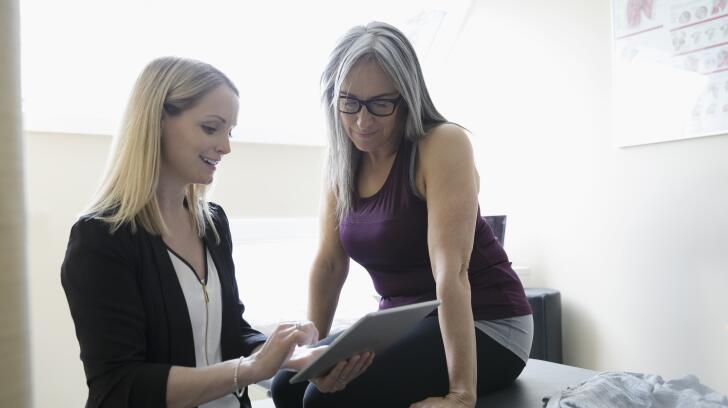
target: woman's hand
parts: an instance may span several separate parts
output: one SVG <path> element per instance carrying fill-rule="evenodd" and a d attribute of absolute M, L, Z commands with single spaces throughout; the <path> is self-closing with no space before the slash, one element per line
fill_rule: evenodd
<path fill-rule="evenodd" d="M 374 352 L 365 352 L 353 356 L 336 364 L 332 370 L 324 376 L 310 380 L 316 387 L 320 391 L 324 393 L 331 393 L 340 391 L 344 389 L 348 383 L 352 381 L 363 373 L 371 364 L 374 358 Z"/>
<path fill-rule="evenodd" d="M 296 347 L 288 361 L 284 362 L 282 368 L 297 371 L 301 370 L 312 362 L 327 350 L 329 345 L 321 345 L 323 346 L 311 347 Z"/>
<path fill-rule="evenodd" d="M 246 364 L 250 367 L 250 371 L 254 376 L 254 382 L 256 382 L 272 377 L 284 363 L 288 362 L 293 353 L 296 346 L 309 345 L 318 342 L 318 331 L 312 322 L 308 321 L 298 322 L 280 323 L 268 338 L 266 342 L 252 355 L 244 360 L 244 364 Z"/>
<path fill-rule="evenodd" d="M 444 397 L 431 397 L 410 405 L 410 408 L 471 408 L 475 407 L 475 399 L 472 397 L 468 397 L 454 393 L 450 393 Z"/>

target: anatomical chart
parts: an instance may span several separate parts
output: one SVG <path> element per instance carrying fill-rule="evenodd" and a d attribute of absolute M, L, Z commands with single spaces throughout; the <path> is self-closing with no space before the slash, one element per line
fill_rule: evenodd
<path fill-rule="evenodd" d="M 613 78 L 615 125 L 615 140 L 621 147 L 703 136 L 728 133 L 728 0 L 613 0 L 614 48 L 614 74 Z"/>

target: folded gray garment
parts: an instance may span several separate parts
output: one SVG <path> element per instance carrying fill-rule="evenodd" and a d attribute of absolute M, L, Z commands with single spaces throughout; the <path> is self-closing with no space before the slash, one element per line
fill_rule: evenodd
<path fill-rule="evenodd" d="M 709 408 L 728 407 L 728 398 L 700 383 L 697 377 L 690 375 L 681 378 L 665 382 L 659 375 L 641 374 L 621 372 L 602 372 L 577 385 L 558 392 L 544 399 L 544 408 L 611 408 L 618 407 L 622 408 L 637 407 L 662 408 Z"/>

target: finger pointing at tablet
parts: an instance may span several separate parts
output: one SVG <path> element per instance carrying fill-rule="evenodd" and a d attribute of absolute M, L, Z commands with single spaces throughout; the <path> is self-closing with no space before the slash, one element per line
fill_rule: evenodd
<path fill-rule="evenodd" d="M 308 345 L 317 343 L 319 340 L 319 334 L 318 330 L 314 324 L 310 321 L 306 320 L 301 321 L 285 322 L 280 323 L 280 326 L 298 332 L 303 332 L 305 336 L 304 344 L 298 344 L 301 345 Z"/>
<path fill-rule="evenodd" d="M 318 333 L 314 325 L 310 322 L 306 321 L 279 324 L 271 334 L 263 345 L 258 347 L 253 355 L 243 361 L 244 364 L 248 364 L 252 366 L 257 376 L 256 381 L 262 380 L 270 377 L 285 363 L 289 361 L 297 346 L 306 346 L 318 341 Z"/>

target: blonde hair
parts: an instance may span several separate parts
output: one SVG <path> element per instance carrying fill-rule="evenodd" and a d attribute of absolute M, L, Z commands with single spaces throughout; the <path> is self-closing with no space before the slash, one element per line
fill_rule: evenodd
<path fill-rule="evenodd" d="M 175 116 L 192 107 L 207 93 L 223 83 L 237 94 L 237 89 L 228 77 L 211 65 L 196 60 L 174 57 L 163 57 L 150 62 L 138 77 L 129 100 L 120 131 L 113 144 L 104 178 L 91 204 L 83 213 L 110 223 L 112 232 L 128 223 L 134 233 L 139 226 L 151 234 L 162 235 L 168 231 L 161 214 L 156 194 L 160 172 L 162 119 L 165 114 Z M 219 235 L 212 221 L 213 216 L 206 200 L 207 185 L 189 184 L 185 196 L 189 215 L 200 237 L 205 236 L 206 224 L 211 227 L 218 242 Z"/>

